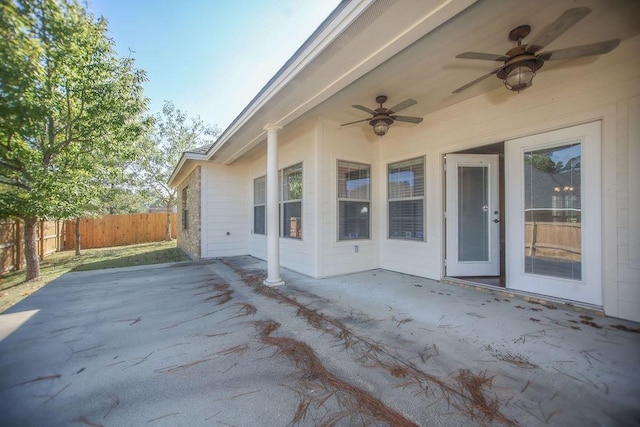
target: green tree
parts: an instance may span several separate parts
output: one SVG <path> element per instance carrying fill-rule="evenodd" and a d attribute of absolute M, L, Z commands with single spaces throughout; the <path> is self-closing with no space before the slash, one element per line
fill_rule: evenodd
<path fill-rule="evenodd" d="M 556 166 L 555 162 L 551 158 L 551 151 L 536 151 L 538 152 L 527 153 L 525 156 L 525 164 L 530 165 L 539 170 L 545 172 L 552 173 L 556 171 Z"/>
<path fill-rule="evenodd" d="M 176 205 L 177 197 L 177 189 L 169 187 L 168 181 L 183 152 L 212 144 L 220 132 L 216 126 L 205 124 L 197 115 L 191 118 L 184 112 L 176 108 L 172 102 L 165 101 L 162 112 L 157 114 L 153 128 L 147 136 L 147 153 L 140 164 L 140 175 L 143 179 L 146 190 L 151 194 L 158 203 L 165 207 L 167 216 L 166 231 L 166 240 L 171 240 L 171 213 Z"/>
<path fill-rule="evenodd" d="M 102 190 L 96 183 L 104 180 L 108 174 L 106 163 L 116 167 L 120 160 L 134 157 L 137 137 L 144 131 L 146 104 L 143 94 L 144 73 L 136 69 L 132 58 L 117 58 L 108 35 L 106 21 L 91 14 L 76 0 L 0 0 L 0 182 L 0 218 L 21 218 L 25 224 L 25 254 L 27 265 L 27 280 L 39 278 L 39 263 L 36 247 L 36 224 L 39 219 L 77 217 L 97 201 Z"/>
<path fill-rule="evenodd" d="M 142 139 L 139 144 L 136 145 L 139 149 L 136 155 L 136 159 L 122 166 L 121 161 L 116 164 L 107 164 L 105 168 L 106 174 L 99 179 L 96 179 L 95 185 L 102 190 L 99 195 L 95 206 L 91 206 L 89 210 L 92 213 L 98 215 L 109 215 L 139 213 L 146 212 L 149 206 L 153 201 L 152 196 L 143 187 L 139 178 L 136 166 L 140 158 L 144 156 L 144 152 L 140 149 L 144 147 Z"/>

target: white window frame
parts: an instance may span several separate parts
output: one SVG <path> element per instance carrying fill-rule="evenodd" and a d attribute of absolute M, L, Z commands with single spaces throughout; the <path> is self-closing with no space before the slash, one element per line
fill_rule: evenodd
<path fill-rule="evenodd" d="M 253 203 L 254 207 L 253 212 L 253 234 L 266 235 L 266 175 L 255 178 L 253 181 Z M 258 231 L 258 227 L 256 227 L 257 222 L 259 219 L 256 213 L 258 208 L 262 208 L 262 219 L 261 217 L 262 232 Z"/>
<path fill-rule="evenodd" d="M 188 197 L 188 185 L 182 189 L 181 193 L 182 221 L 182 230 L 189 230 L 189 220 Z"/>
<path fill-rule="evenodd" d="M 303 163 L 301 162 L 288 167 L 284 168 L 279 171 L 279 193 L 280 207 L 279 211 L 280 221 L 280 237 L 295 239 L 302 239 L 303 198 L 304 188 L 304 172 Z M 288 175 L 289 171 L 296 171 L 299 169 L 301 177 L 299 194 L 300 198 L 292 199 L 291 189 L 287 187 L 285 192 L 285 179 Z M 285 224 L 285 212 L 288 205 L 292 206 L 298 204 L 300 215 L 295 224 L 295 226 L 289 218 L 289 224 Z M 284 233 L 288 230 L 288 234 Z"/>
<path fill-rule="evenodd" d="M 371 239 L 371 165 L 367 164 L 349 161 L 337 160 L 337 177 L 336 181 L 337 187 L 337 241 L 367 240 Z M 345 233 L 341 230 L 349 228 L 347 225 L 342 223 L 344 216 L 341 208 L 348 205 L 355 205 L 362 206 L 361 210 L 366 208 L 366 212 L 361 212 L 362 214 L 366 213 L 367 230 L 366 235 L 362 236 L 356 231 Z M 354 191 L 353 195 L 346 187 L 347 179 L 341 180 L 345 167 L 348 173 L 351 171 L 366 170 L 366 178 L 368 181 L 363 195 L 363 190 Z M 342 184 L 344 181 L 344 189 Z"/>
<path fill-rule="evenodd" d="M 426 208 L 425 203 L 426 181 L 426 161 L 425 156 L 421 156 L 387 164 L 387 211 L 388 215 L 387 226 L 387 237 L 391 239 L 415 241 L 425 241 L 426 237 L 425 228 L 425 216 Z M 414 230 L 402 232 L 402 229 L 398 234 L 394 234 L 392 223 L 395 220 L 392 217 L 392 204 L 406 202 L 420 202 L 422 209 L 422 214 L 420 220 L 422 227 L 422 231 Z M 392 170 L 405 166 L 412 167 L 421 165 L 422 179 L 421 188 L 416 182 L 408 195 L 393 195 L 400 190 L 391 190 L 391 173 L 398 173 Z M 417 224 L 414 215 L 413 224 Z"/>

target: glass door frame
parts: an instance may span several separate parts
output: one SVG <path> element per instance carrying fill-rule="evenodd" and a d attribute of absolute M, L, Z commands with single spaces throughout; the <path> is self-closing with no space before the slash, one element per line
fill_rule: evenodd
<path fill-rule="evenodd" d="M 599 306 L 603 305 L 602 250 L 602 231 L 601 121 L 580 125 L 507 141 L 505 145 L 506 236 L 507 246 L 506 257 L 507 279 L 507 287 L 523 291 Z M 582 231 L 581 254 L 582 274 L 580 280 L 534 274 L 525 272 L 525 238 L 524 153 L 567 145 L 577 142 L 581 143 L 581 163 Z"/>
<path fill-rule="evenodd" d="M 500 219 L 499 156 L 495 154 L 446 154 L 446 190 L 446 275 L 450 277 L 489 276 L 500 276 L 501 257 L 500 252 Z M 487 219 L 488 259 L 484 261 L 460 261 L 458 247 L 459 233 L 458 210 L 458 167 L 482 167 L 487 169 L 488 175 L 488 203 L 486 207 L 488 211 Z"/>

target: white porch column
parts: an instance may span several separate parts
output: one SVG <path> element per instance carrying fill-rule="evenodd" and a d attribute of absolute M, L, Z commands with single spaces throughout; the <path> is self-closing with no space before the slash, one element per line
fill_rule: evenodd
<path fill-rule="evenodd" d="M 273 124 L 269 124 L 264 128 L 267 132 L 267 158 L 266 187 L 267 199 L 266 210 L 267 256 L 267 277 L 262 284 L 268 286 L 279 286 L 285 284 L 280 275 L 279 246 L 279 208 L 278 167 L 278 133 L 282 128 Z"/>

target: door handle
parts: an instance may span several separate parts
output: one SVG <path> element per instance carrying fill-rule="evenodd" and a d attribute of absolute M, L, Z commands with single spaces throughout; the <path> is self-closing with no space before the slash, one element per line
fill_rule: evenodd
<path fill-rule="evenodd" d="M 494 223 L 498 223 L 501 221 L 498 219 L 494 219 L 493 221 Z"/>

